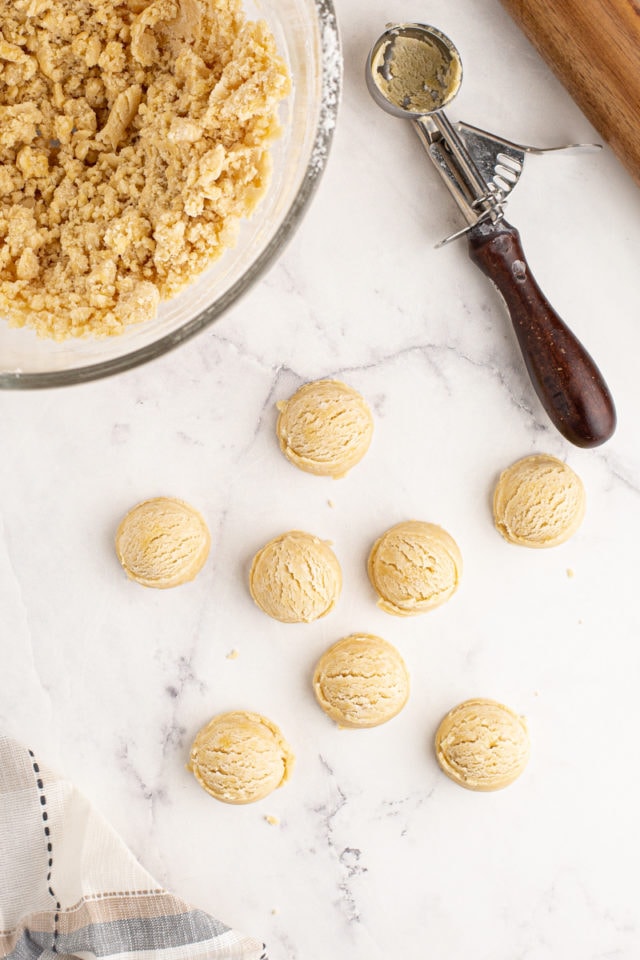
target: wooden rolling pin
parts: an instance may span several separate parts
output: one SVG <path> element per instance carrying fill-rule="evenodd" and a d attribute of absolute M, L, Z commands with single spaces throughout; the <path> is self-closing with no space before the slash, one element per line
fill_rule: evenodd
<path fill-rule="evenodd" d="M 500 0 L 555 73 L 592 124 L 611 147 L 636 180 L 640 184 L 640 2 L 636 0 Z"/>

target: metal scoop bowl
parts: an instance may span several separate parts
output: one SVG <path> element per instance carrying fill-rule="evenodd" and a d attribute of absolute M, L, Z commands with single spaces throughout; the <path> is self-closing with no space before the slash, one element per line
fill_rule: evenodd
<path fill-rule="evenodd" d="M 403 23 L 388 28 L 377 40 L 369 55 L 366 79 L 369 91 L 380 107 L 398 118 L 416 119 L 442 109 L 451 102 L 459 90 L 462 79 L 462 62 L 459 52 L 449 38 L 435 28 L 416 23 Z"/>
<path fill-rule="evenodd" d="M 454 44 L 435 27 L 417 23 L 390 24 L 372 47 L 366 66 L 366 82 L 373 99 L 388 113 L 411 122 L 442 179 L 456 201 L 468 224 L 449 239 L 467 235 L 471 260 L 492 280 L 505 301 L 532 384 L 550 419 L 567 439 L 581 447 L 595 447 L 610 438 L 616 427 L 615 407 L 607 385 L 589 353 L 557 314 L 537 284 L 525 258 L 518 231 L 503 218 L 506 196 L 518 182 L 526 153 L 547 151 L 516 144 L 463 123 L 451 124 L 443 109 L 456 95 L 462 80 L 462 61 Z"/>

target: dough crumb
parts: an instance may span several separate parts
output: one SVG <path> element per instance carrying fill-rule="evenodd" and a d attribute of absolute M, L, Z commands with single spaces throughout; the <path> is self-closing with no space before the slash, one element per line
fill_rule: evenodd
<path fill-rule="evenodd" d="M 270 815 L 265 815 L 264 819 L 268 824 L 272 826 L 276 826 L 280 824 L 280 820 L 276 816 Z"/>
<path fill-rule="evenodd" d="M 226 659 L 230 660 L 234 660 L 238 658 L 239 654 L 239 652 L 237 649 L 233 649 L 226 654 Z"/>
<path fill-rule="evenodd" d="M 234 243 L 238 221 L 251 215 L 270 177 L 269 143 L 279 132 L 277 106 L 290 89 L 290 78 L 265 22 L 245 21 L 240 0 L 55 0 L 0 0 L 0 73 L 0 313 L 14 326 L 32 326 L 40 336 L 61 340 L 72 337 L 112 335 L 155 316 L 160 300 L 174 296 Z"/>

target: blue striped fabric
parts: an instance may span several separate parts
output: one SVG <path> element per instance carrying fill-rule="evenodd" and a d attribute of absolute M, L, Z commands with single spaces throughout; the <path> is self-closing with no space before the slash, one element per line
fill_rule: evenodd
<path fill-rule="evenodd" d="M 93 956 L 101 960 L 268 960 L 263 942 L 240 934 L 201 910 L 192 907 L 160 887 L 140 865 L 123 842 L 77 789 L 41 764 L 32 752 L 13 740 L 0 735 L 0 959 L 29 960 Z M 78 898 L 79 883 L 86 883 L 86 891 Z"/>

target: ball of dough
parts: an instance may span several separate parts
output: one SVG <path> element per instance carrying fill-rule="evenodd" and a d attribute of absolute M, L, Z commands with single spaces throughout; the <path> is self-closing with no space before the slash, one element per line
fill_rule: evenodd
<path fill-rule="evenodd" d="M 128 576 L 144 586 L 163 589 L 180 585 L 195 578 L 205 563 L 210 549 L 210 535 L 203 517 L 190 505 L 178 499 L 159 497 L 139 503 L 123 518 L 116 532 L 115 543 L 118 559 Z"/>
<path fill-rule="evenodd" d="M 338 381 L 326 379 L 305 384 L 288 400 L 276 404 L 280 412 L 276 428 L 281 450 L 290 462 L 308 473 L 336 478 L 342 477 L 363 458 L 370 444 L 373 430 L 373 420 L 370 410 L 362 396 L 350 387 Z"/>
<path fill-rule="evenodd" d="M 458 705 L 445 716 L 436 732 L 435 743 L 436 755 L 441 768 L 449 777 L 462 786 L 475 791 L 493 791 L 508 786 L 522 773 L 528 761 L 530 748 L 528 730 L 524 719 L 509 708 L 495 701 L 487 699 L 471 699 Z"/>
<path fill-rule="evenodd" d="M 294 762 L 294 756 L 277 726 L 265 717 L 252 712 L 234 711 L 217 715 L 196 735 L 191 748 L 188 767 L 202 787 L 216 799 L 233 804 L 246 804 L 262 799 L 284 783 L 290 776 Z"/>
<path fill-rule="evenodd" d="M 320 707 L 342 727 L 363 728 L 377 726 L 395 717 L 404 706 L 409 696 L 409 676 L 404 661 L 394 646 L 379 637 L 367 634 L 354 634 L 339 641 L 329 648 L 318 661 L 313 675 L 313 688 Z"/>
<path fill-rule="evenodd" d="M 329 544 L 310 534 L 294 530 L 281 535 L 268 542 L 254 557 L 249 576 L 249 586 L 251 595 L 257 605 L 272 618 L 285 623 L 311 622 L 328 614 L 334 607 L 342 588 L 342 577 L 340 565 Z"/>
<path fill-rule="evenodd" d="M 462 557 L 456 542 L 445 530 L 435 524 L 418 521 L 406 521 L 393 526 L 375 542 L 368 559 L 368 572 L 371 583 L 378 595 L 378 606 L 388 613 L 399 616 L 411 616 L 431 610 L 448 600 L 457 589 L 462 571 Z"/>
<path fill-rule="evenodd" d="M 519 460 L 501 474 L 494 493 L 493 508 L 495 525 L 504 538 L 510 543 L 536 548 L 552 547 L 568 540 L 578 528 L 584 516 L 585 508 L 585 494 L 582 482 L 573 470 L 561 461 L 550 455 L 532 455 Z"/>

